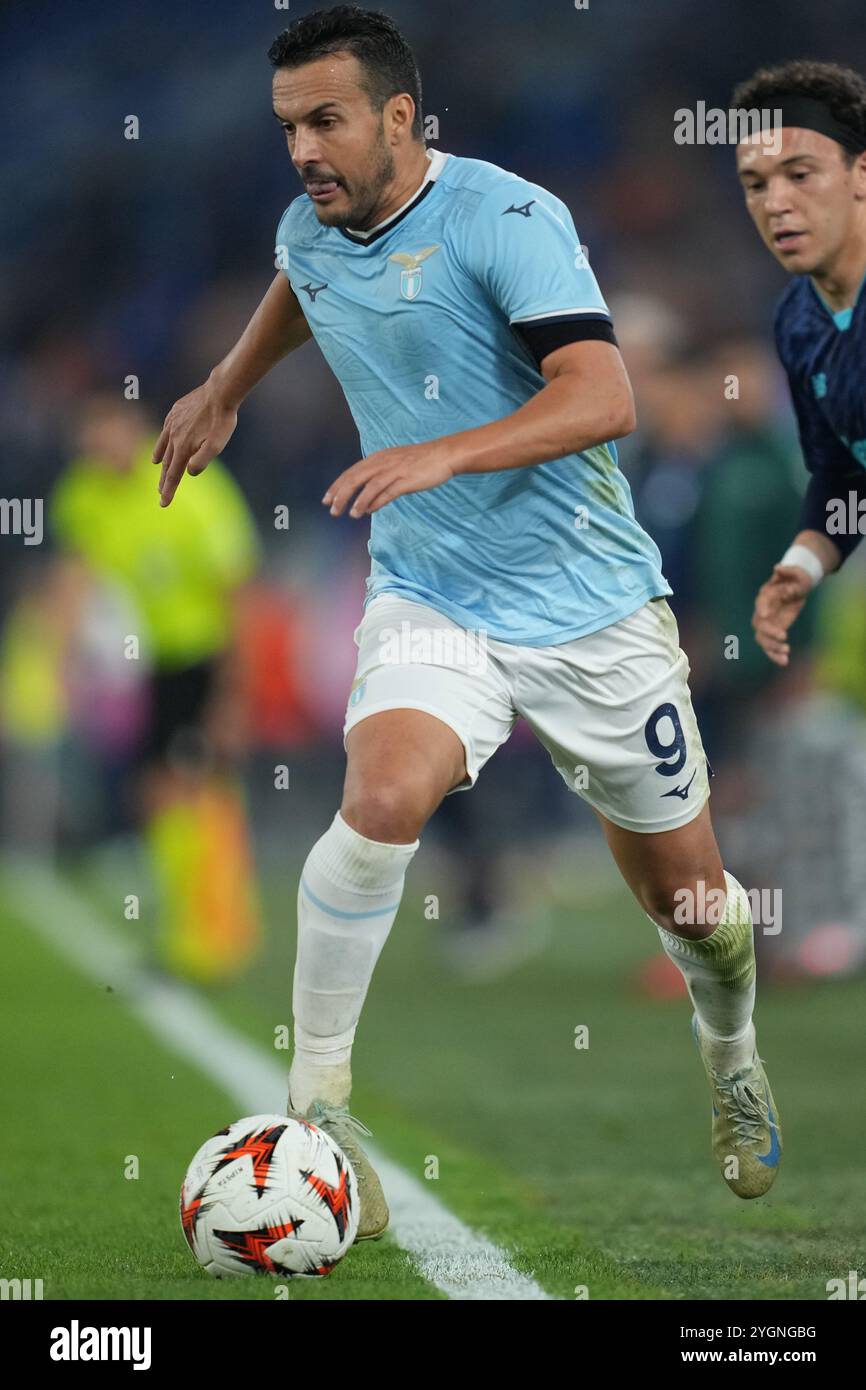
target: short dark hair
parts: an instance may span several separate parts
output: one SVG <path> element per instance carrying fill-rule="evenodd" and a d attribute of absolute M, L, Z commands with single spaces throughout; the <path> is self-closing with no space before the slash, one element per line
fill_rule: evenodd
<path fill-rule="evenodd" d="M 348 52 L 355 56 L 363 68 L 363 86 L 374 109 L 381 112 L 390 97 L 405 92 L 411 96 L 415 105 L 412 133 L 414 140 L 423 141 L 423 121 L 421 99 L 421 80 L 413 52 L 391 18 L 382 12 L 369 10 L 353 5 L 340 5 L 328 10 L 320 10 L 296 20 L 274 40 L 267 55 L 274 68 L 294 68 L 337 52 Z"/>
<path fill-rule="evenodd" d="M 863 145 L 866 149 L 866 80 L 854 70 L 832 62 L 798 59 L 758 70 L 748 79 L 737 86 L 732 94 L 731 105 L 736 109 L 766 109 L 785 96 L 805 97 L 823 102 L 836 120 L 863 136 Z M 852 165 L 856 156 L 843 147 L 841 151 L 845 162 Z"/>

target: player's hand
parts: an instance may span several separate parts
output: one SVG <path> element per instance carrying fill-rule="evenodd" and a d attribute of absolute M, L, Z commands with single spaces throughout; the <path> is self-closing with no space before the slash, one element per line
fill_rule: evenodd
<path fill-rule="evenodd" d="M 787 638 L 788 631 L 800 612 L 812 588 L 811 577 L 801 567 L 790 565 L 775 565 L 770 579 L 762 587 L 757 595 L 752 624 L 757 642 L 775 664 L 783 667 L 789 664 L 790 648 Z"/>
<path fill-rule="evenodd" d="M 334 517 L 342 514 L 351 501 L 349 516 L 358 517 L 375 512 L 401 495 L 435 488 L 451 479 L 455 470 L 442 440 L 428 443 L 397 447 L 375 452 L 341 473 L 325 492 L 322 500 Z"/>
<path fill-rule="evenodd" d="M 153 463 L 163 465 L 159 481 L 160 505 L 165 507 L 170 504 L 185 471 L 194 476 L 199 475 L 224 448 L 236 428 L 238 413 L 223 401 L 213 383 L 209 380 L 176 402 L 167 415 L 160 435 L 153 452 Z"/>

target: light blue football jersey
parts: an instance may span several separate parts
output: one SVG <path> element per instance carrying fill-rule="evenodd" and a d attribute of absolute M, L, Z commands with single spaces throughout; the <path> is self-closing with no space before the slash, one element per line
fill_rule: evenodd
<path fill-rule="evenodd" d="M 279 222 L 276 263 L 284 269 L 318 343 L 344 392 L 360 436 L 363 456 L 393 446 L 420 443 L 481 426 L 511 414 L 543 388 L 546 381 L 513 325 L 610 316 L 566 206 L 543 188 L 484 161 L 427 151 L 431 169 L 424 184 L 402 209 L 368 233 L 322 226 L 306 193 L 294 200 Z M 464 626 L 505 642 L 535 646 L 561 643 L 605 627 L 634 612 L 649 598 L 673 592 L 662 575 L 659 550 L 635 519 L 631 494 L 612 441 L 553 461 L 496 472 L 459 475 L 436 488 L 399 497 L 372 515 L 366 601 L 387 590 L 426 604 Z"/>

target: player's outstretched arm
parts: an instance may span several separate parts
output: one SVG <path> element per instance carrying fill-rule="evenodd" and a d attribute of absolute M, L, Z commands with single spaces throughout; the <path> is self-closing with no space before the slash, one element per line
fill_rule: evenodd
<path fill-rule="evenodd" d="M 238 408 L 249 392 L 281 359 L 312 336 L 300 305 L 285 275 L 279 271 L 237 343 L 204 383 L 175 403 L 167 415 L 153 454 L 153 461 L 162 465 L 159 486 L 161 506 L 169 506 L 185 471 L 197 476 L 224 448 L 236 428 Z"/>
<path fill-rule="evenodd" d="M 756 641 L 775 664 L 783 667 L 788 665 L 791 656 L 787 633 L 803 607 L 807 597 L 819 579 L 814 563 L 801 551 L 804 564 L 797 564 L 797 550 L 803 549 L 812 555 L 826 574 L 838 568 L 841 560 L 841 552 L 825 534 L 808 529 L 799 532 L 786 555 L 791 557 L 789 563 L 775 564 L 771 577 L 758 592 L 752 622 Z"/>

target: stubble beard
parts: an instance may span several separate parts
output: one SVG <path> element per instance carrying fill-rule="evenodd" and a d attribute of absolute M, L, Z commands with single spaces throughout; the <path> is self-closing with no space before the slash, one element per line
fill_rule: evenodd
<path fill-rule="evenodd" d="M 368 230 L 379 220 L 378 209 L 381 205 L 383 189 L 394 179 L 396 170 L 393 155 L 385 144 L 383 131 L 380 129 L 375 152 L 375 161 L 372 173 L 368 179 L 360 188 L 350 208 L 345 212 L 335 214 L 333 220 L 329 219 L 329 225 L 345 228 L 353 228 L 360 231 Z"/>

